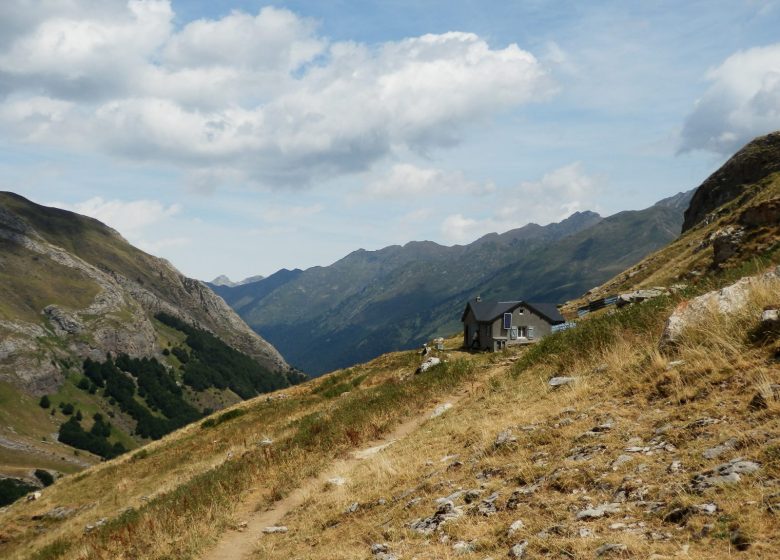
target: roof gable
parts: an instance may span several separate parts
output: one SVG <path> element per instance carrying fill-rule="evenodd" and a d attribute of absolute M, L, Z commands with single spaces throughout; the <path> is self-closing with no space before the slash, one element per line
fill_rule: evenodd
<path fill-rule="evenodd" d="M 463 323 L 470 308 L 476 322 L 491 322 L 506 313 L 512 312 L 519 306 L 524 305 L 547 321 L 552 324 L 564 323 L 565 319 L 561 315 L 556 305 L 551 303 L 531 303 L 518 300 L 518 301 L 495 302 L 491 301 L 480 301 L 473 299 L 467 303 L 461 318 Z"/>

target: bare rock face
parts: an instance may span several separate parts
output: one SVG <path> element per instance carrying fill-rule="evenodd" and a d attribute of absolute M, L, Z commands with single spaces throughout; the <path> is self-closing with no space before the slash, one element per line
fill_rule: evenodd
<path fill-rule="evenodd" d="M 705 181 L 695 192 L 685 215 L 682 231 L 685 232 L 705 220 L 706 216 L 719 207 L 742 194 L 747 186 L 752 184 L 775 172 L 780 171 L 780 132 L 775 132 L 752 141 L 739 151 Z"/>
<path fill-rule="evenodd" d="M 748 208 L 743 211 L 738 220 L 741 225 L 749 227 L 755 227 L 772 226 L 780 224 L 780 198 L 775 198 Z"/>
<path fill-rule="evenodd" d="M 685 329 L 706 318 L 708 313 L 715 312 L 722 314 L 727 314 L 736 312 L 746 304 L 748 291 L 752 286 L 780 279 L 780 266 L 761 275 L 743 278 L 731 285 L 721 289 L 706 293 L 691 300 L 680 303 L 667 321 L 661 339 L 661 347 L 673 345 L 680 339 Z"/>
<path fill-rule="evenodd" d="M 717 267 L 740 252 L 745 233 L 744 228 L 732 226 L 728 226 L 713 233 L 710 239 L 713 249 L 713 265 Z"/>

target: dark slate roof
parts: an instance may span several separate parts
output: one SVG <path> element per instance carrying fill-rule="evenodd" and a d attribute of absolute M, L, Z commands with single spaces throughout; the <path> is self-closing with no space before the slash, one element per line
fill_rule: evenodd
<path fill-rule="evenodd" d="M 524 304 L 552 324 L 557 324 L 565 322 L 556 305 L 549 303 L 534 303 L 519 301 L 496 302 L 486 301 L 479 301 L 473 299 L 468 302 L 460 321 L 465 320 L 466 313 L 470 307 L 477 322 L 492 322 L 504 313 L 510 312 L 520 305 Z"/>
<path fill-rule="evenodd" d="M 468 303 L 461 320 L 465 319 L 465 315 L 470 306 L 475 318 L 479 322 L 491 322 L 504 313 L 512 310 L 522 303 L 521 301 L 498 302 L 480 301 L 472 298 Z"/>

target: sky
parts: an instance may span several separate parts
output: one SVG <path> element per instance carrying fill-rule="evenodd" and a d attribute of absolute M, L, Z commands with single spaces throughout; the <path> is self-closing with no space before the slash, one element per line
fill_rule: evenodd
<path fill-rule="evenodd" d="M 143 250 L 168 259 L 187 275 L 206 280 L 225 273 L 235 280 L 278 270 L 330 264 L 358 248 L 372 249 L 426 239 L 449 245 L 467 243 L 487 233 L 561 220 L 575 211 L 592 210 L 605 215 L 649 206 L 662 198 L 694 188 L 751 138 L 780 128 L 780 0 L 685 1 L 355 0 L 266 2 L 249 0 L 5 0 L 0 3 L 0 189 L 98 218 Z"/>

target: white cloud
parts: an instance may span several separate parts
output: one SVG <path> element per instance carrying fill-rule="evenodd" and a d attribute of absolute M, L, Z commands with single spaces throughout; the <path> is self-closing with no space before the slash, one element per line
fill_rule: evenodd
<path fill-rule="evenodd" d="M 423 196 L 435 196 L 451 194 L 466 194 L 481 195 L 495 191 L 495 186 L 492 182 L 482 183 L 470 180 L 460 171 L 448 171 L 432 168 L 422 168 L 412 164 L 402 163 L 394 165 L 387 176 L 376 180 L 367 186 L 363 192 L 365 196 L 388 198 L 402 198 L 407 197 L 411 199 Z"/>
<path fill-rule="evenodd" d="M 0 43 L 0 92 L 6 107 L 0 115 L 5 134 L 35 142 L 76 146 L 134 160 L 164 162 L 187 170 L 199 190 L 207 190 L 231 173 L 245 183 L 302 186 L 316 180 L 367 169 L 391 153 L 410 149 L 421 152 L 456 144 L 463 127 L 512 107 L 546 98 L 555 88 L 538 59 L 514 44 L 495 49 L 475 34 L 455 32 L 425 35 L 373 46 L 350 42 L 332 42 L 317 35 L 315 24 L 287 10 L 267 7 L 252 15 L 236 11 L 218 20 L 197 20 L 175 29 L 175 15 L 168 0 L 131 0 L 126 3 L 112 2 L 94 12 L 51 8 L 51 17 L 21 18 L 24 4 L 14 0 L 6 11 L 19 27 L 8 41 Z M 36 107 L 29 107 L 32 96 L 39 100 Z"/>
<path fill-rule="evenodd" d="M 709 71 L 706 76 L 711 85 L 697 102 L 692 112 L 686 119 L 682 132 L 681 151 L 702 149 L 724 154 L 731 154 L 756 136 L 780 129 L 780 42 L 772 45 L 740 51 L 730 56 L 719 66 Z"/>
<path fill-rule="evenodd" d="M 504 232 L 532 222 L 542 224 L 561 221 L 577 211 L 596 210 L 595 199 L 599 189 L 599 179 L 584 172 L 581 162 L 575 162 L 556 169 L 545 174 L 538 181 L 525 181 L 512 188 L 497 191 L 494 196 L 487 198 L 487 206 L 490 210 L 490 216 L 481 219 L 469 218 L 460 213 L 446 217 L 441 226 L 441 233 L 448 242 L 457 243 L 469 242 L 484 234 L 492 232 Z"/>
<path fill-rule="evenodd" d="M 72 204 L 54 202 L 49 205 L 92 217 L 115 229 L 131 240 L 140 238 L 143 230 L 166 220 L 180 213 L 182 207 L 177 204 L 166 206 L 158 201 L 150 200 L 123 201 L 119 200 L 106 200 L 101 197 L 95 197 L 85 201 Z"/>

